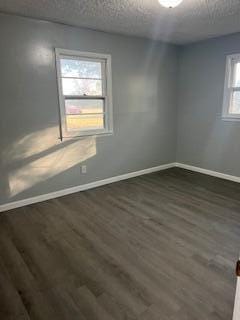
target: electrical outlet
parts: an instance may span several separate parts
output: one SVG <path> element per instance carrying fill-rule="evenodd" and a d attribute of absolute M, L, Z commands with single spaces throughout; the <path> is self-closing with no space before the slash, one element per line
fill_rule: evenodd
<path fill-rule="evenodd" d="M 86 165 L 82 165 L 81 168 L 81 170 L 82 174 L 88 173 L 87 172 L 87 166 Z"/>

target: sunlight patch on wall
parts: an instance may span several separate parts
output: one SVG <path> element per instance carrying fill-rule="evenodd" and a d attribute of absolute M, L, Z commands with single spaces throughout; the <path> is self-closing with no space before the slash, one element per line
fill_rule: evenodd
<path fill-rule="evenodd" d="M 40 153 L 48 150 L 56 145 L 60 144 L 60 140 L 57 138 L 59 134 L 59 127 L 52 127 L 41 130 L 37 131 L 33 133 L 29 134 L 18 140 L 15 143 L 8 147 L 6 151 L 5 150 L 4 162 L 8 162 L 10 160 L 17 160 L 26 159 L 32 156 L 36 155 Z"/>
<path fill-rule="evenodd" d="M 20 161 L 19 166 L 16 166 L 16 169 L 11 172 L 9 176 L 9 181 L 10 197 L 14 196 L 32 187 L 38 183 L 45 181 L 50 178 L 65 171 L 74 166 L 96 155 L 96 141 L 95 137 L 88 137 L 77 140 L 70 140 L 61 143 L 57 142 L 54 128 L 44 130 L 44 136 L 41 131 L 27 136 L 19 141 L 20 142 L 14 144 L 14 149 L 11 150 L 10 154 L 14 155 L 16 160 L 18 158 L 25 161 Z"/>

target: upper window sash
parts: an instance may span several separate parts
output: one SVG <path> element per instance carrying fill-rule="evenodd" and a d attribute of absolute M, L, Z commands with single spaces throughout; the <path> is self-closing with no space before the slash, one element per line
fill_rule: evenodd
<path fill-rule="evenodd" d="M 106 92 L 106 60 L 93 58 L 88 58 L 80 56 L 74 56 L 60 55 L 60 61 L 64 60 L 68 60 L 70 61 L 74 60 L 79 61 L 87 61 L 102 65 L 101 66 L 101 74 L 98 78 L 98 76 L 92 77 L 88 77 L 84 75 L 67 75 L 62 72 L 62 67 L 60 62 L 60 69 L 62 84 L 62 95 L 68 98 L 79 97 L 83 98 L 88 97 L 92 97 L 96 98 L 101 97 L 106 97 L 107 93 Z M 83 93 L 85 94 L 75 93 L 74 92 L 68 93 L 64 92 L 64 81 L 67 86 L 67 81 L 71 81 L 71 80 L 75 81 L 79 80 L 80 82 L 81 80 L 88 81 L 94 81 L 98 82 L 101 87 L 101 94 Z M 65 90 L 65 92 L 67 87 L 66 85 Z"/>
<path fill-rule="evenodd" d="M 236 73 L 237 69 L 237 65 L 240 64 L 240 57 L 236 56 L 237 57 L 231 56 L 230 56 L 226 59 L 230 59 L 229 60 L 227 64 L 227 68 L 229 69 L 229 87 L 232 88 L 240 87 L 240 85 L 237 85 L 237 75 Z"/>
<path fill-rule="evenodd" d="M 102 85 L 103 93 L 101 96 L 107 95 L 106 94 L 106 59 L 87 58 L 83 56 L 79 55 L 78 56 L 64 55 L 60 54 L 60 59 L 70 60 L 74 60 L 79 61 L 81 58 L 81 62 L 82 61 L 96 62 L 101 64 L 101 77 L 93 77 L 75 76 L 66 76 L 63 74 L 62 73 L 62 69 L 61 72 L 61 78 L 68 79 L 75 79 L 94 80 L 98 80 L 102 82 L 103 86 Z"/>

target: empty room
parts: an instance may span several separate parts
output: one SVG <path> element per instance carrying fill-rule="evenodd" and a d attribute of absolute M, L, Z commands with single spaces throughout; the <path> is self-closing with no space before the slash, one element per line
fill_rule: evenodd
<path fill-rule="evenodd" d="M 0 0 L 0 95 L 1 99 L 0 132 L 0 320 L 240 320 L 240 0 Z"/>

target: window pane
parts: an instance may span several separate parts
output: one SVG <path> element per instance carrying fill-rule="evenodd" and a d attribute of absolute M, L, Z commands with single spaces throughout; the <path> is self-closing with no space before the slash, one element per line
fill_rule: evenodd
<path fill-rule="evenodd" d="M 61 66 L 61 72 L 63 77 L 69 77 L 88 78 L 92 78 L 101 79 L 101 62 L 72 59 L 62 59 L 60 60 Z"/>
<path fill-rule="evenodd" d="M 240 114 L 240 91 L 234 91 L 232 97 L 232 101 L 230 111 L 231 114 Z"/>
<path fill-rule="evenodd" d="M 104 111 L 104 101 L 102 100 L 77 100 L 67 99 L 69 100 L 65 100 L 65 110 L 66 114 L 70 115 L 79 114 L 87 114 L 92 113 L 94 114 L 99 113 L 103 113 Z"/>
<path fill-rule="evenodd" d="M 64 78 L 62 79 L 63 93 L 65 95 L 96 95 L 101 96 L 102 94 L 102 81 L 100 80 L 77 79 L 70 79 Z"/>
<path fill-rule="evenodd" d="M 240 87 L 240 62 L 236 63 L 235 62 L 234 69 L 234 82 L 233 86 L 236 87 Z"/>
<path fill-rule="evenodd" d="M 104 115 L 102 114 L 100 115 L 66 115 L 66 123 L 67 129 L 68 131 L 81 130 L 81 131 L 92 130 L 104 129 Z"/>

